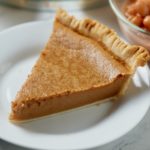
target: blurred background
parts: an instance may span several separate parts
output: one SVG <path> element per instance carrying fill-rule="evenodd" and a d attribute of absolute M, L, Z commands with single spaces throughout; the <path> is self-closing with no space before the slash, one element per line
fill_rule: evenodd
<path fill-rule="evenodd" d="M 22 23 L 31 21 L 42 20 L 53 19 L 55 10 L 60 7 L 72 12 L 74 14 L 81 14 L 78 16 L 84 16 L 84 13 L 97 9 L 101 8 L 108 5 L 108 0 L 0 0 L 0 30 Z M 100 14 L 96 14 L 94 15 L 98 15 Z"/>

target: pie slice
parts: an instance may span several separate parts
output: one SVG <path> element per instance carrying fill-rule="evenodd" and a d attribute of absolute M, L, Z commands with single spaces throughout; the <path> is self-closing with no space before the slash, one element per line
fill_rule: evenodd
<path fill-rule="evenodd" d="M 74 17 L 69 15 L 62 9 L 58 10 L 54 24 L 53 32 L 46 46 L 40 55 L 28 78 L 12 103 L 12 110 L 10 116 L 10 121 L 23 121 L 56 113 L 98 102 L 103 102 L 110 99 L 113 99 L 124 93 L 130 78 L 133 74 L 138 66 L 143 66 L 150 58 L 148 51 L 142 47 L 128 45 L 121 40 L 114 31 L 102 24 L 94 20 L 88 19 L 78 20 Z"/>

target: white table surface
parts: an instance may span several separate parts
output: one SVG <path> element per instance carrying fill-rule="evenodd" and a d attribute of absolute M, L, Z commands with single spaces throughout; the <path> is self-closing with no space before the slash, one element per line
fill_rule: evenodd
<path fill-rule="evenodd" d="M 150 150 L 150 110 L 149 110 L 146 115 L 140 123 L 131 131 L 124 136 L 117 140 L 100 147 L 95 148 L 92 150 Z M 22 10 L 14 8 L 7 7 L 2 5 L 0 5 L 0 32 L 12 26 L 27 22 L 41 20 L 53 19 L 54 17 L 54 13 L 42 12 L 38 12 Z M 79 12 L 72 12 L 72 14 L 76 14 L 75 15 L 80 17 L 85 16 L 91 17 L 100 21 L 112 27 L 120 34 L 121 34 L 115 17 L 109 6 L 104 6 L 106 7 L 100 8 Z M 0 150 L 28 150 L 30 149 L 23 148 L 6 142 L 2 140 L 0 140 Z"/>

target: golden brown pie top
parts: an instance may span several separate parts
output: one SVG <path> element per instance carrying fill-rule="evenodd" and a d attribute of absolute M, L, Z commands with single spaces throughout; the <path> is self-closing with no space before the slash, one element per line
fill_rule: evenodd
<path fill-rule="evenodd" d="M 137 65 L 144 65 L 149 58 L 149 54 L 143 47 L 135 46 L 129 46 L 119 39 L 115 32 L 111 30 L 107 27 L 95 21 L 88 19 L 80 20 L 80 21 L 69 15 L 63 10 L 59 10 L 57 14 L 56 19 L 54 25 L 54 30 L 52 35 L 44 51 L 42 52 L 38 61 L 32 70 L 32 75 L 29 76 L 26 82 L 17 96 L 16 100 L 20 101 L 24 101 L 34 99 L 40 99 L 44 97 L 48 97 L 68 93 L 75 92 L 106 85 L 112 82 L 116 78 L 125 74 L 128 75 L 132 74 L 134 70 Z"/>

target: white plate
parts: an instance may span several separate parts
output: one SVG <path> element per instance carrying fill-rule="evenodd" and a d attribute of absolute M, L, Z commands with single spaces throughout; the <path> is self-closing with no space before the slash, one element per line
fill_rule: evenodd
<path fill-rule="evenodd" d="M 109 102 L 101 105 L 97 105 L 84 109 L 73 111 L 55 116 L 56 117 L 50 117 L 27 123 L 18 125 L 14 125 L 8 121 L 8 115 L 10 111 L 10 104 L 16 93 L 25 79 L 36 59 L 40 51 L 44 46 L 49 36 L 52 26 L 51 22 L 46 21 L 44 22 L 37 22 L 20 25 L 0 33 L 0 103 L 0 138 L 15 144 L 26 147 L 38 149 L 77 149 L 90 148 L 105 144 L 109 142 L 118 138 L 126 133 L 130 130 L 142 119 L 149 107 L 150 103 L 150 94 L 148 86 L 148 81 L 146 73 L 146 68 L 140 69 L 139 70 L 134 77 L 133 81 L 128 90 L 126 96 L 118 101 L 113 103 Z"/>

